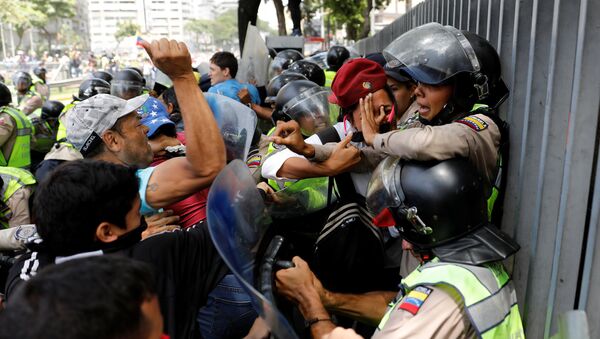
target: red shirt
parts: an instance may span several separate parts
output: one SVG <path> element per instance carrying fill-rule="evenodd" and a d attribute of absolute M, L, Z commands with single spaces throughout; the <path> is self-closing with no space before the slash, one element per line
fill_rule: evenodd
<path fill-rule="evenodd" d="M 202 220 L 206 219 L 206 206 L 209 189 L 208 187 L 178 202 L 166 207 L 165 210 L 173 210 L 175 214 L 180 217 L 180 226 L 187 228 L 194 225 Z M 151 166 L 155 166 L 167 160 L 167 158 L 155 156 Z M 185 145 L 185 138 L 183 133 L 178 133 L 177 138 Z"/>

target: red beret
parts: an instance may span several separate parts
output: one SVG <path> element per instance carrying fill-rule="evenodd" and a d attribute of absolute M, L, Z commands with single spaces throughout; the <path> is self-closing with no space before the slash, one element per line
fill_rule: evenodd
<path fill-rule="evenodd" d="M 378 63 L 364 58 L 356 58 L 348 61 L 338 70 L 333 80 L 331 88 L 333 93 L 329 97 L 329 101 L 343 108 L 347 108 L 359 102 L 359 99 L 364 97 L 368 94 L 384 88 L 387 80 L 384 70 Z"/>

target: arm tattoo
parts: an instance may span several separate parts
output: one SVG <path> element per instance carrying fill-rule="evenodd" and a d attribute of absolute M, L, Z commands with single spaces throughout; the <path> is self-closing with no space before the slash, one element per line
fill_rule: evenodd
<path fill-rule="evenodd" d="M 152 192 L 156 192 L 158 189 L 158 185 L 157 183 L 147 184 L 147 189 L 145 190 Z"/>

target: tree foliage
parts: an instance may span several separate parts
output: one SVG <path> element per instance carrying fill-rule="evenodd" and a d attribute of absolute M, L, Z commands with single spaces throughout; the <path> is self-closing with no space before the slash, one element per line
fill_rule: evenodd
<path fill-rule="evenodd" d="M 323 7 L 327 9 L 329 15 L 329 19 L 335 28 L 341 28 L 345 25 L 348 40 L 357 40 L 368 36 L 370 29 L 370 22 L 369 17 L 370 13 L 373 9 L 371 0 L 323 0 Z M 390 0 L 375 0 L 374 3 L 376 9 L 383 9 L 389 4 Z"/>
<path fill-rule="evenodd" d="M 136 35 L 140 32 L 140 25 L 134 23 L 130 21 L 121 21 L 117 23 L 117 29 L 114 35 L 118 45 L 124 38 Z"/>
<path fill-rule="evenodd" d="M 59 29 L 59 24 L 58 20 L 64 18 L 72 18 L 75 14 L 75 0 L 0 0 L 0 19 L 4 23 L 12 24 L 19 39 L 17 48 L 19 47 L 23 36 L 28 29 L 35 28 L 39 30 L 47 39 L 49 51 L 53 39 L 55 39 Z"/>
<path fill-rule="evenodd" d="M 232 44 L 238 39 L 237 22 L 237 9 L 231 9 L 218 16 L 215 20 L 197 19 L 191 20 L 186 23 L 184 27 L 186 31 L 193 33 L 197 45 L 200 46 L 200 38 L 204 33 L 210 36 L 213 43 L 222 46 L 228 44 Z M 276 34 L 276 31 L 270 28 L 267 22 L 257 19 L 257 27 L 259 30 L 268 34 Z"/>

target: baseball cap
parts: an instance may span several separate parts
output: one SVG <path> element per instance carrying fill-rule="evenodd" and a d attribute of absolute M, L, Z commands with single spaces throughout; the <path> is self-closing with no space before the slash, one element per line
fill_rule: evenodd
<path fill-rule="evenodd" d="M 137 111 L 141 118 L 141 123 L 149 128 L 147 135 L 149 138 L 152 137 L 161 126 L 168 125 L 172 126 L 173 129 L 175 129 L 175 123 L 170 120 L 165 105 L 155 98 L 149 97 L 143 105 L 139 107 Z"/>
<path fill-rule="evenodd" d="M 336 104 L 342 108 L 347 108 L 358 102 L 362 98 L 368 94 L 384 88 L 386 84 L 386 75 L 381 65 L 374 61 L 363 58 L 357 58 L 348 61 L 338 70 L 333 80 L 331 88 L 333 93 L 328 97 L 331 103 Z"/>
<path fill-rule="evenodd" d="M 414 80 L 408 75 L 406 67 L 398 66 L 394 67 L 388 63 L 384 66 L 384 68 L 385 74 L 389 77 L 390 77 L 399 82 L 413 82 Z"/>
<path fill-rule="evenodd" d="M 102 143 L 101 135 L 107 130 L 113 127 L 119 118 L 137 110 L 149 97 L 147 94 L 135 97 L 129 100 L 125 100 L 118 97 L 107 94 L 99 94 L 76 104 L 66 116 L 66 121 L 67 140 L 78 150 L 85 156 L 90 151 Z"/>

